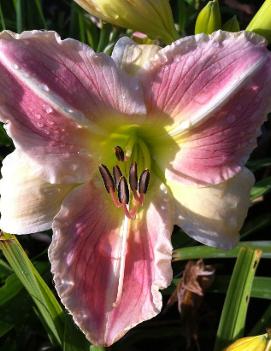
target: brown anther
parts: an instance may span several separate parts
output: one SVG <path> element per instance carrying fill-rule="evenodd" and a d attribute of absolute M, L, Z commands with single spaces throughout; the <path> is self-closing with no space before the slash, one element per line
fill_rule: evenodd
<path fill-rule="evenodd" d="M 99 170 L 103 180 L 104 185 L 108 193 L 109 193 L 115 190 L 115 187 L 113 178 L 110 172 L 106 166 L 102 164 L 102 165 L 99 166 Z"/>
<path fill-rule="evenodd" d="M 140 176 L 139 183 L 139 193 L 141 194 L 145 194 L 147 191 L 150 179 L 150 171 L 147 169 L 145 169 Z"/>
<path fill-rule="evenodd" d="M 115 186 L 117 189 L 119 181 L 122 176 L 122 173 L 119 167 L 117 165 L 113 167 L 113 174 Z"/>
<path fill-rule="evenodd" d="M 118 186 L 118 198 L 120 203 L 124 204 L 128 204 L 129 202 L 129 190 L 126 178 L 122 176 L 119 181 Z"/>
<path fill-rule="evenodd" d="M 123 150 L 120 146 L 116 146 L 115 149 L 115 154 L 118 161 L 124 161 L 125 159 L 125 154 Z"/>
<path fill-rule="evenodd" d="M 130 187 L 133 193 L 137 191 L 138 187 L 138 180 L 137 167 L 137 163 L 135 162 L 133 162 L 130 167 L 129 176 L 129 181 Z"/>

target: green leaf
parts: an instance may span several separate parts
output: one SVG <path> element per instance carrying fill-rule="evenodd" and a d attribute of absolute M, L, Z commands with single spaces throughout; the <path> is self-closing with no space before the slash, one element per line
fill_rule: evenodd
<path fill-rule="evenodd" d="M 23 30 L 23 3 L 22 5 L 23 0 L 13 0 L 15 8 L 16 16 L 16 29 L 18 33 L 21 33 Z"/>
<path fill-rule="evenodd" d="M 246 30 L 255 32 L 263 36 L 271 43 L 271 15 L 270 17 L 271 9 L 271 0 L 265 0 L 264 2 L 247 27 Z"/>
<path fill-rule="evenodd" d="M 267 177 L 258 182 L 253 186 L 251 190 L 250 195 L 251 200 L 254 200 L 259 197 L 262 196 L 271 191 L 271 176 L 269 177 Z"/>
<path fill-rule="evenodd" d="M 177 1 L 178 11 L 178 17 L 179 31 L 180 33 L 184 33 L 185 31 L 187 16 L 186 11 L 186 5 L 184 0 L 179 0 Z"/>
<path fill-rule="evenodd" d="M 63 311 L 57 300 L 52 292 L 41 277 L 36 269 L 25 253 L 23 249 L 15 237 L 7 234 L 2 234 L 0 240 L 0 247 L 8 262 L 21 282 L 32 298 L 40 315 L 45 323 L 53 342 L 61 346 L 64 333 L 64 324 Z"/>
<path fill-rule="evenodd" d="M 43 28 L 46 29 L 47 29 L 47 23 L 43 12 L 42 5 L 40 0 L 35 0 L 35 4 L 37 9 L 38 14 L 43 25 Z"/>
<path fill-rule="evenodd" d="M 79 328 L 75 327 L 74 323 L 71 317 L 72 316 L 66 315 L 65 318 L 65 329 L 63 341 L 63 351 L 89 351 L 89 349 L 90 345 L 88 341 L 80 330 Z"/>
<path fill-rule="evenodd" d="M 90 351 L 104 351 L 105 349 L 105 348 L 100 346 L 96 346 L 92 345 L 90 348 Z"/>
<path fill-rule="evenodd" d="M 2 9 L 1 2 L 0 3 L 0 18 L 1 30 L 5 30 L 6 28 L 5 20 Z"/>
<path fill-rule="evenodd" d="M 13 329 L 14 325 L 9 323 L 4 322 L 0 320 L 0 337 L 4 336 L 6 334 L 12 329 Z"/>
<path fill-rule="evenodd" d="M 222 351 L 225 347 L 236 339 L 243 336 L 245 322 L 249 300 L 256 269 L 261 256 L 261 250 L 254 250 L 247 248 L 241 248 L 238 255 L 227 292 L 223 308 L 217 333 L 216 341 L 214 351 Z"/>
<path fill-rule="evenodd" d="M 253 283 L 251 293 L 251 297 L 256 298 L 266 299 L 270 300 L 271 298 L 271 278 L 267 277 L 255 277 Z M 226 276 L 221 275 L 217 276 L 216 275 L 214 282 L 211 287 L 209 291 L 211 292 L 220 293 L 225 293 L 227 290 L 230 280 L 230 276 Z"/>
<path fill-rule="evenodd" d="M 22 283 L 20 282 L 15 274 L 10 274 L 12 275 L 8 276 L 6 280 L 4 285 L 0 287 L 0 306 L 4 304 L 13 298 L 20 292 L 23 287 Z"/>
<path fill-rule="evenodd" d="M 240 236 L 240 237 L 242 240 L 248 236 L 256 232 L 261 229 L 262 229 L 271 224 L 271 217 L 269 213 L 265 213 L 255 217 L 257 216 L 253 216 L 248 222 L 247 220 L 241 231 Z"/>
<path fill-rule="evenodd" d="M 8 146 L 12 145 L 12 141 L 7 135 L 2 123 L 0 125 L 0 144 L 3 145 Z"/>
<path fill-rule="evenodd" d="M 271 166 L 271 158 L 262 158 L 264 159 L 250 160 L 247 163 L 247 167 L 251 170 L 255 172 L 255 171 L 265 167 L 267 167 Z"/>
<path fill-rule="evenodd" d="M 83 334 L 68 315 L 65 315 L 61 307 L 56 298 L 39 273 L 27 256 L 17 239 L 13 235 L 5 234 L 0 236 L 0 247 L 3 253 L 14 272 L 33 300 L 36 306 L 36 310 L 42 323 L 47 331 L 53 343 L 62 346 L 63 351 L 85 351 L 89 349 L 89 343 Z M 40 270 L 45 266 L 41 263 L 37 263 Z"/>
<path fill-rule="evenodd" d="M 261 317 L 251 330 L 248 335 L 251 336 L 252 336 L 265 332 L 267 326 L 271 324 L 271 304 L 270 304 Z"/>
<path fill-rule="evenodd" d="M 258 249 L 262 251 L 263 258 L 271 258 L 271 241 L 250 241 L 246 242 L 240 242 L 237 246 L 230 250 L 216 249 L 218 248 L 204 246 L 204 245 L 183 248 L 174 250 L 173 255 L 173 261 L 186 260 L 192 259 L 207 258 L 232 258 L 237 257 L 241 248 L 245 248 Z"/>

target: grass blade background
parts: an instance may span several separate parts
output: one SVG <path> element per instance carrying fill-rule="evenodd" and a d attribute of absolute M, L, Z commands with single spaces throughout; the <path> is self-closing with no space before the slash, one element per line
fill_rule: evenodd
<path fill-rule="evenodd" d="M 211 258 L 232 258 L 237 257 L 239 252 L 241 248 L 245 248 L 258 249 L 262 251 L 262 257 L 271 259 L 271 241 L 248 241 L 246 242 L 240 242 L 237 246 L 230 250 L 217 249 L 212 247 L 202 246 L 204 245 L 183 248 L 174 250 L 173 255 L 173 260 L 175 261 L 184 260 L 195 259 L 204 258 L 202 259 Z"/>
<path fill-rule="evenodd" d="M 241 248 L 239 252 L 228 289 L 223 308 L 217 333 L 217 336 L 214 351 L 220 351 L 229 344 L 236 339 L 243 336 L 243 332 L 244 328 L 248 304 L 254 277 L 261 255 L 261 250 L 254 250 L 247 248 Z"/>
<path fill-rule="evenodd" d="M 19 243 L 15 237 L 11 235 L 4 234 L 1 235 L 0 246 L 5 257 L 19 279 L 32 298 L 48 329 L 51 337 L 57 345 L 61 345 L 64 332 L 64 327 L 63 310 L 53 294 L 39 274 Z"/>
<path fill-rule="evenodd" d="M 32 298 L 36 306 L 39 316 L 49 335 L 51 340 L 57 345 L 62 346 L 64 351 L 81 351 L 88 350 L 89 345 L 84 336 L 65 313 L 52 292 L 40 275 L 26 254 L 15 236 L 7 234 L 2 234 L 0 238 L 0 247 L 5 257 L 19 279 Z"/>

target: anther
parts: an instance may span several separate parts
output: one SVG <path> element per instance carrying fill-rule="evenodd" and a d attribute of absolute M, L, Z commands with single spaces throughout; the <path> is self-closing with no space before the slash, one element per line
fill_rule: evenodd
<path fill-rule="evenodd" d="M 129 181 L 130 187 L 133 193 L 135 193 L 137 191 L 138 187 L 138 180 L 137 167 L 137 163 L 135 162 L 133 162 L 130 167 L 129 176 Z"/>
<path fill-rule="evenodd" d="M 113 167 L 113 174 L 115 186 L 117 189 L 119 181 L 122 176 L 122 173 L 119 167 L 117 165 Z"/>
<path fill-rule="evenodd" d="M 125 159 L 125 155 L 123 150 L 120 146 L 116 146 L 115 149 L 115 155 L 118 161 L 124 161 Z"/>
<path fill-rule="evenodd" d="M 115 190 L 115 188 L 114 181 L 110 172 L 106 166 L 102 164 L 102 165 L 99 166 L 99 170 L 103 180 L 104 185 L 108 193 L 109 193 Z"/>
<path fill-rule="evenodd" d="M 123 204 L 128 204 L 129 202 L 129 190 L 126 178 L 122 176 L 119 181 L 118 186 L 118 198 L 120 203 Z"/>
<path fill-rule="evenodd" d="M 141 194 L 145 194 L 147 191 L 150 179 L 150 171 L 147 169 L 145 169 L 140 176 L 139 183 L 139 193 Z"/>

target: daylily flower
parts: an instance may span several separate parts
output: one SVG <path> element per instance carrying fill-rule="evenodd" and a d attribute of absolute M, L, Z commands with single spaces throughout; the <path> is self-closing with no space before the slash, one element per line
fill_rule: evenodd
<path fill-rule="evenodd" d="M 53 228 L 53 237 L 49 252 L 56 289 L 63 303 L 91 342 L 103 345 L 111 345 L 135 325 L 158 314 L 162 306 L 162 299 L 159 290 L 168 286 L 172 280 L 170 238 L 174 224 L 181 226 L 190 236 L 206 244 L 226 248 L 232 247 L 238 240 L 238 232 L 246 215 L 249 204 L 249 192 L 254 180 L 253 175 L 243 166 L 255 145 L 260 126 L 270 108 L 271 57 L 261 36 L 247 32 L 237 33 L 217 32 L 210 36 L 203 34 L 184 38 L 165 48 L 137 46 L 126 38 L 120 40 L 115 47 L 112 58 L 95 52 L 85 45 L 71 39 L 61 41 L 55 32 L 25 32 L 20 35 L 4 31 L 0 36 L 0 115 L 17 149 L 3 161 L 1 188 L 1 228 L 9 233 L 23 234 Z"/>
<path fill-rule="evenodd" d="M 74 1 L 91 14 L 101 19 L 114 25 L 146 33 L 153 39 L 161 39 L 166 43 L 170 43 L 177 39 L 178 35 L 175 28 L 171 9 L 169 4 L 169 0 L 89 0 L 76 0 Z"/>

